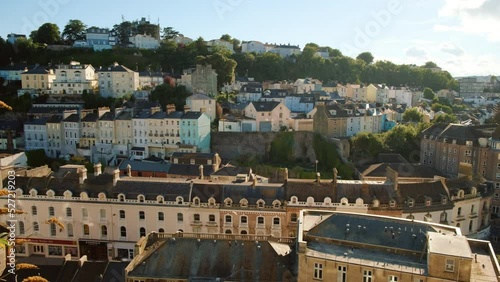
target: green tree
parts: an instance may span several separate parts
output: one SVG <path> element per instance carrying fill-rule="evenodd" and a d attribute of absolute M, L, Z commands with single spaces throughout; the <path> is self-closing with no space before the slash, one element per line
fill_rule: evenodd
<path fill-rule="evenodd" d="M 86 26 L 82 21 L 73 19 L 74 20 L 69 20 L 69 21 L 64 28 L 63 32 L 62 33 L 62 38 L 67 44 L 71 45 L 77 40 L 81 40 L 85 38 L 85 34 Z"/>
<path fill-rule="evenodd" d="M 433 100 L 435 98 L 435 94 L 433 90 L 427 87 L 427 88 L 424 89 L 423 93 L 423 97 L 426 99 Z"/>
<path fill-rule="evenodd" d="M 37 167 L 48 164 L 48 159 L 45 153 L 45 149 L 38 149 L 36 150 L 27 151 L 26 153 L 27 161 L 28 166 L 33 167 Z"/>
<path fill-rule="evenodd" d="M 45 44 L 59 44 L 61 41 L 61 37 L 60 33 L 59 28 L 56 24 L 52 23 L 45 23 L 39 27 L 37 31 L 33 34 L 32 34 L 34 42 Z"/>
<path fill-rule="evenodd" d="M 236 67 L 236 61 L 230 58 L 223 52 L 217 52 L 207 56 L 201 56 L 197 57 L 197 63 L 202 64 L 209 64 L 216 70 L 217 74 L 217 80 L 218 88 L 221 88 L 225 84 L 234 82 L 234 71 Z M 213 95 L 217 95 L 214 92 Z"/>
<path fill-rule="evenodd" d="M 352 154 L 354 159 L 359 160 L 359 159 L 372 158 L 384 151 L 383 139 L 381 134 L 376 134 L 370 133 L 362 132 L 351 138 L 352 146 Z"/>
<path fill-rule="evenodd" d="M 137 31 L 135 31 L 139 34 L 145 34 L 155 38 L 159 40 L 160 38 L 160 29 L 159 25 L 147 23 L 142 23 L 144 24 L 139 24 L 137 27 Z"/>
<path fill-rule="evenodd" d="M 118 41 L 121 46 L 127 47 L 129 43 L 130 39 L 129 38 L 132 34 L 133 29 L 132 24 L 130 21 L 123 21 L 123 22 L 119 24 L 114 26 L 115 31 L 116 29 Z"/>
<path fill-rule="evenodd" d="M 165 27 L 164 29 L 163 27 L 162 37 L 165 41 L 166 40 L 172 39 L 179 35 L 179 32 L 173 29 L 173 27 Z"/>
<path fill-rule="evenodd" d="M 423 67 L 426 68 L 436 68 L 438 67 L 437 64 L 431 61 L 429 61 L 425 63 Z"/>
<path fill-rule="evenodd" d="M 356 58 L 356 59 L 364 61 L 367 64 L 371 64 L 373 61 L 374 60 L 374 56 L 369 52 L 362 52 L 364 53 L 360 53 Z"/>
<path fill-rule="evenodd" d="M 419 150 L 419 143 L 417 140 L 417 132 L 416 128 L 410 125 L 398 125 L 386 133 L 385 134 L 384 144 L 385 146 L 385 150 L 389 152 L 399 153 L 408 160 L 413 161 L 412 154 Z"/>
<path fill-rule="evenodd" d="M 451 114 L 442 114 L 444 115 L 440 115 L 433 120 L 434 123 L 457 123 L 458 121 L 457 117 L 455 115 Z"/>
<path fill-rule="evenodd" d="M 186 98 L 188 97 L 189 93 L 183 85 L 172 86 L 171 84 L 165 83 L 158 86 L 152 91 L 150 96 L 150 100 L 159 102 L 163 109 L 166 110 L 166 104 L 175 104 L 177 110 L 182 111 L 184 107 Z"/>
<path fill-rule="evenodd" d="M 286 166 L 289 165 L 293 165 L 295 161 L 294 156 L 293 149 L 294 141 L 294 137 L 293 133 L 289 132 L 281 132 L 275 137 L 271 143 L 269 155 L 270 161 L 274 163 Z"/>
<path fill-rule="evenodd" d="M 415 107 L 406 110 L 403 115 L 403 121 L 408 122 L 419 123 L 423 121 L 423 114 L 419 112 L 417 108 Z"/>

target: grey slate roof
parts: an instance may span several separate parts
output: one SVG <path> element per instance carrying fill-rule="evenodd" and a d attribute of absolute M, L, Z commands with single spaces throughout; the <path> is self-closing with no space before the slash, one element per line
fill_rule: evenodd
<path fill-rule="evenodd" d="M 83 117 L 81 121 L 84 122 L 96 122 L 98 119 L 98 115 L 95 113 L 91 113 L 87 114 L 84 118 Z"/>
<path fill-rule="evenodd" d="M 99 119 L 99 120 L 106 121 L 113 121 L 114 119 L 114 113 L 110 112 L 107 112 L 103 114 Z"/>
<path fill-rule="evenodd" d="M 162 172 L 167 173 L 169 169 L 170 165 L 170 163 L 158 163 L 141 161 L 131 160 L 124 160 L 120 163 L 119 168 L 121 170 L 127 170 L 127 166 L 129 165 L 131 166 L 131 170 L 136 171 L 160 172 Z"/>
<path fill-rule="evenodd" d="M 281 102 L 270 101 L 268 102 L 251 102 L 254 106 L 257 112 L 269 112 L 276 108 L 280 103 Z"/>
<path fill-rule="evenodd" d="M 218 279 L 237 281 L 282 281 L 283 276 L 290 273 L 292 254 L 285 256 L 278 256 L 269 242 L 216 240 L 200 240 L 188 238 L 178 238 L 174 240 L 163 241 L 145 260 L 129 272 L 129 277 L 141 277 L 180 279 L 187 279 L 191 281 L 223 281 Z"/>
<path fill-rule="evenodd" d="M 80 120 L 80 118 L 78 114 L 72 114 L 70 115 L 62 121 L 65 122 L 79 122 Z"/>

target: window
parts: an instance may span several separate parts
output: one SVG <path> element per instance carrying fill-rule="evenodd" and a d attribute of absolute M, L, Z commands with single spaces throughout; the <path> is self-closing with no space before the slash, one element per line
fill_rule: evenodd
<path fill-rule="evenodd" d="M 55 216 L 55 212 L 54 207 L 49 207 L 49 216 Z"/>
<path fill-rule="evenodd" d="M 177 216 L 177 221 L 179 222 L 183 222 L 183 214 L 182 213 L 178 213 Z"/>
<path fill-rule="evenodd" d="M 35 206 L 33 206 L 31 207 L 32 211 L 32 215 L 37 215 L 37 207 Z"/>
<path fill-rule="evenodd" d="M 260 224 L 264 224 L 264 217 L 260 216 L 258 217 L 257 218 L 257 223 Z"/>
<path fill-rule="evenodd" d="M 88 218 L 88 210 L 85 208 L 83 208 L 82 211 L 82 217 L 84 218 Z"/>
<path fill-rule="evenodd" d="M 248 223 L 248 219 L 247 216 L 241 216 L 240 221 L 241 224 L 247 224 Z"/>
<path fill-rule="evenodd" d="M 19 234 L 22 235 L 25 233 L 25 226 L 23 221 L 20 221 L 19 224 Z"/>
<path fill-rule="evenodd" d="M 55 223 L 50 223 L 50 235 L 52 236 L 56 236 L 56 227 Z"/>
<path fill-rule="evenodd" d="M 230 215 L 226 215 L 225 218 L 225 222 L 227 223 L 231 223 L 232 221 L 232 217 Z"/>
<path fill-rule="evenodd" d="M 107 237 L 107 226 L 103 225 L 101 227 L 101 236 L 103 237 Z"/>
<path fill-rule="evenodd" d="M 317 279 L 322 279 L 323 277 L 323 265 L 320 263 L 314 263 L 314 278 Z"/>
<path fill-rule="evenodd" d="M 121 210 L 120 209 L 119 214 L 120 219 L 125 219 L 125 211 L 123 210 Z"/>
<path fill-rule="evenodd" d="M 139 231 L 140 235 L 139 233 L 140 236 L 138 237 L 142 237 L 146 236 L 146 231 L 144 227 L 141 227 Z"/>
<path fill-rule="evenodd" d="M 126 227 L 122 226 L 120 229 L 120 235 L 121 237 L 125 237 L 127 236 Z"/>
<path fill-rule="evenodd" d="M 290 218 L 291 222 L 297 222 L 297 214 L 296 213 L 292 213 L 291 216 L 291 220 Z"/>
<path fill-rule="evenodd" d="M 90 230 L 89 225 L 85 224 L 83 226 L 83 235 L 85 236 L 89 236 L 90 234 Z"/>
<path fill-rule="evenodd" d="M 200 214 L 194 214 L 194 220 L 195 222 L 199 222 L 200 220 Z"/>
<path fill-rule="evenodd" d="M 162 212 L 158 212 L 158 220 L 160 221 L 164 221 L 164 213 Z"/>
<path fill-rule="evenodd" d="M 470 220 L 469 225 L 469 232 L 472 232 L 473 230 L 473 222 L 474 221 Z"/>
<path fill-rule="evenodd" d="M 39 230 L 39 226 L 38 222 L 34 222 L 33 225 L 33 227 L 34 231 L 38 232 Z"/>
<path fill-rule="evenodd" d="M 279 217 L 275 217 L 274 219 L 273 217 L 273 225 L 280 225 L 280 218 Z"/>
<path fill-rule="evenodd" d="M 372 282 L 372 271 L 370 270 L 364 270 L 363 273 L 363 282 Z"/>
<path fill-rule="evenodd" d="M 460 217 L 461 216 L 461 212 L 462 208 L 460 206 L 457 211 L 457 216 Z"/>
<path fill-rule="evenodd" d="M 454 271 L 454 267 L 455 261 L 452 259 L 446 259 L 445 270 L 446 271 L 454 272 L 452 271 Z"/>
<path fill-rule="evenodd" d="M 345 266 L 338 266 L 337 281 L 338 282 L 347 282 L 347 267 Z"/>
<path fill-rule="evenodd" d="M 104 209 L 100 209 L 100 217 L 101 219 L 105 219 L 106 217 L 106 210 Z"/>
<path fill-rule="evenodd" d="M 215 215 L 211 214 L 209 216 L 209 222 L 215 222 Z"/>
<path fill-rule="evenodd" d="M 398 282 L 399 280 L 398 281 L 398 276 L 392 275 L 390 275 L 389 278 L 389 280 L 387 281 L 392 282 Z"/>
<path fill-rule="evenodd" d="M 473 204 L 471 207 L 470 213 L 473 214 L 475 213 L 474 208 L 475 210 L 475 206 Z"/>
<path fill-rule="evenodd" d="M 69 222 L 66 226 L 67 232 L 67 236 L 69 237 L 73 237 L 73 225 L 70 223 Z"/>
<path fill-rule="evenodd" d="M 144 220 L 145 218 L 145 212 L 143 211 L 139 211 L 139 218 L 140 220 Z"/>

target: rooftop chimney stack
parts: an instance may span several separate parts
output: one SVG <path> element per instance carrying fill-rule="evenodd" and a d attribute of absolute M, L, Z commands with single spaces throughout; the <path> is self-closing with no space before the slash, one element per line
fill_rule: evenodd
<path fill-rule="evenodd" d="M 98 176 L 102 174 L 102 165 L 101 163 L 97 163 L 95 164 L 94 165 L 94 176 Z"/>
<path fill-rule="evenodd" d="M 319 185 L 320 185 L 321 179 L 321 175 L 318 171 L 318 173 L 316 173 L 316 184 Z"/>
<path fill-rule="evenodd" d="M 126 168 L 127 168 L 127 176 L 129 177 L 133 176 L 131 174 L 131 166 L 129 163 Z"/>
<path fill-rule="evenodd" d="M 288 180 L 289 175 L 288 174 L 288 168 L 284 168 L 284 181 L 287 182 Z"/>
<path fill-rule="evenodd" d="M 333 170 L 333 184 L 336 185 L 337 183 L 338 170 L 334 167 Z"/>
<path fill-rule="evenodd" d="M 203 180 L 204 178 L 204 172 L 203 168 L 204 169 L 203 165 L 200 165 L 199 167 L 200 179 Z"/>
<path fill-rule="evenodd" d="M 113 186 L 115 187 L 120 177 L 120 171 L 119 169 L 115 169 L 113 172 Z"/>

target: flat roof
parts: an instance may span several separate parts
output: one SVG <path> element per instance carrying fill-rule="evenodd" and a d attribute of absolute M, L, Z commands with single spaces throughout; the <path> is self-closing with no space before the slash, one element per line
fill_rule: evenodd
<path fill-rule="evenodd" d="M 438 254 L 454 256 L 459 257 L 468 257 L 472 258 L 472 252 L 469 244 L 465 236 L 457 236 L 452 234 L 444 233 L 428 232 L 428 248 L 430 253 L 434 253 Z"/>

